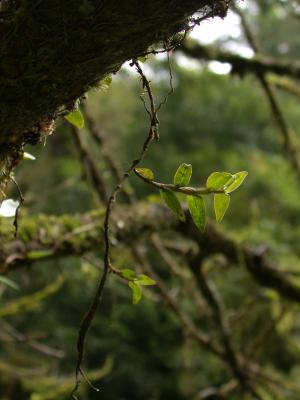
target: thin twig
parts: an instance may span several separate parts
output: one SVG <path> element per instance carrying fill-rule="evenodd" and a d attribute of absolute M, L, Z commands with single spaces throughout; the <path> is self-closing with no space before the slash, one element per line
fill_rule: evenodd
<path fill-rule="evenodd" d="M 12 175 L 10 178 L 11 180 L 15 185 L 18 191 L 20 200 L 15 212 L 15 215 L 13 224 L 15 228 L 15 231 L 14 236 L 16 239 L 18 234 L 19 220 L 19 213 L 22 206 L 25 200 L 24 196 L 18 183 Z"/>
<path fill-rule="evenodd" d="M 179 265 L 174 258 L 174 257 L 164 245 L 157 234 L 153 234 L 150 239 L 151 244 L 153 245 L 155 249 L 158 253 L 160 257 L 164 262 L 170 269 L 175 276 L 176 276 L 189 287 L 189 295 L 192 291 L 192 295 L 194 298 L 197 309 L 199 311 L 207 316 L 211 316 L 210 312 L 207 308 L 198 290 L 194 290 L 195 289 L 194 285 L 194 281 L 191 282 L 191 273 L 186 269 L 182 268 L 182 265 Z M 191 292 L 190 286 L 192 282 L 193 289 Z"/>
<path fill-rule="evenodd" d="M 158 276 L 153 272 L 150 265 L 142 252 L 140 252 L 137 246 L 130 245 L 134 257 L 142 267 L 146 271 L 157 281 L 157 285 L 162 297 L 166 300 L 170 307 L 179 319 L 182 325 L 189 335 L 195 339 L 203 348 L 207 349 L 221 358 L 228 364 L 228 350 L 225 345 L 225 354 L 218 344 L 215 344 L 214 341 L 196 327 L 189 317 L 179 309 L 176 299 L 170 294 L 165 286 Z M 179 188 L 174 185 L 167 185 L 152 181 L 150 182 L 144 179 L 148 183 L 150 183 L 157 188 L 162 189 L 167 189 L 195 195 L 199 194 L 203 194 L 216 193 L 206 188 Z M 107 236 L 108 242 L 105 242 L 107 253 L 105 253 L 104 268 L 102 280 L 104 276 L 104 282 L 100 291 L 100 297 L 101 297 L 103 289 L 108 272 L 119 274 L 117 269 L 111 265 L 109 254 L 109 236 Z M 260 398 L 251 384 L 247 382 L 243 385 L 245 389 L 251 392 L 255 398 Z M 91 319 L 87 321 L 87 325 L 84 335 L 81 349 L 82 349 L 81 355 L 83 359 L 84 338 L 90 324 L 91 324 L 94 314 Z M 105 224 L 105 228 L 108 235 L 109 232 L 109 217 L 111 213 L 111 207 L 106 214 L 108 218 Z M 122 184 L 115 189 L 115 197 L 108 206 L 113 204 L 117 195 L 122 188 Z M 230 337 L 227 337 L 227 343 L 224 337 L 223 340 L 229 348 L 233 348 Z M 150 127 L 149 136 L 151 135 L 153 140 L 156 136 L 151 129 L 151 123 L 154 120 L 151 116 L 150 121 Z M 110 168 L 115 177 L 120 177 L 119 169 Z M 225 323 L 224 320 L 222 326 L 224 331 L 228 333 L 228 328 Z M 77 378 L 80 372 L 82 375 L 81 362 L 77 371 Z M 150 114 L 154 109 L 157 113 L 157 109 L 154 105 L 153 109 L 148 110 Z M 147 87 L 142 76 L 143 88 Z M 77 379 L 77 382 L 76 391 L 80 381 Z M 120 176 L 123 183 L 124 176 Z M 170 261 L 169 257 L 163 259 Z M 105 160 L 109 165 L 109 159 Z M 223 193 L 223 191 L 217 191 L 217 193 Z M 131 165 L 130 171 L 134 170 Z M 98 290 L 96 297 L 99 296 L 99 292 Z M 225 317 L 221 315 L 223 319 Z"/>
<path fill-rule="evenodd" d="M 216 193 L 224 193 L 224 189 L 218 189 L 218 190 L 205 187 L 201 187 L 197 188 L 184 186 L 181 187 L 173 184 L 167 184 L 159 182 L 157 182 L 148 178 L 143 175 L 136 169 L 134 171 L 138 177 L 148 184 L 149 184 L 160 190 L 170 190 L 174 192 L 177 192 L 189 195 L 206 195 Z"/>
<path fill-rule="evenodd" d="M 133 60 L 132 65 L 134 65 L 142 80 L 142 86 L 146 89 L 149 99 L 151 112 L 150 121 L 150 125 L 147 137 L 142 147 L 139 157 L 132 162 L 128 170 L 123 175 L 118 184 L 109 198 L 106 209 L 104 224 L 104 243 L 105 247 L 104 256 L 104 269 L 95 295 L 91 304 L 80 325 L 77 344 L 77 360 L 75 373 L 76 375 L 76 382 L 75 387 L 72 393 L 72 398 L 76 399 L 75 393 L 77 392 L 80 382 L 79 374 L 83 376 L 82 361 L 83 363 L 86 335 L 93 321 L 97 309 L 101 301 L 105 284 L 109 273 L 111 269 L 110 246 L 110 220 L 112 209 L 117 197 L 125 182 L 138 164 L 142 161 L 153 140 L 158 138 L 158 127 L 157 110 L 155 106 L 154 98 L 150 86 L 150 84 L 143 72 L 137 60 Z"/>
<path fill-rule="evenodd" d="M 166 49 L 167 55 L 167 60 L 169 75 L 169 90 L 167 94 L 166 94 L 164 98 L 160 103 L 157 108 L 157 111 L 159 111 L 163 105 L 165 105 L 170 95 L 174 92 L 173 81 L 173 77 L 171 64 L 170 55 L 170 51 L 167 51 Z"/>
<path fill-rule="evenodd" d="M 253 358 L 257 352 L 264 344 L 270 337 L 270 336 L 275 330 L 277 325 L 286 315 L 291 309 L 292 306 L 289 304 L 285 304 L 287 305 L 283 305 L 279 314 L 277 317 L 272 319 L 262 332 L 262 333 L 255 338 L 250 345 L 249 349 L 247 351 L 247 355 L 249 358 Z"/>
<path fill-rule="evenodd" d="M 169 292 L 169 291 L 164 283 L 151 267 L 150 263 L 146 260 L 138 246 L 134 246 L 132 249 L 132 253 L 135 258 L 139 263 L 144 271 L 152 277 L 156 281 L 156 285 L 162 297 L 173 311 L 190 337 L 191 337 L 201 345 L 205 349 L 210 351 L 214 354 L 218 356 L 223 358 L 224 354 L 223 350 L 208 337 L 206 333 L 202 332 L 198 327 L 196 327 L 189 317 L 179 308 L 176 299 Z"/>

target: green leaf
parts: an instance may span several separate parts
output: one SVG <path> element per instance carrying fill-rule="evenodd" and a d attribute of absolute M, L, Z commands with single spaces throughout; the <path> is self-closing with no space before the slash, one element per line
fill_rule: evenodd
<path fill-rule="evenodd" d="M 73 125 L 78 128 L 83 128 L 84 126 L 84 119 L 82 114 L 80 110 L 78 109 L 73 111 L 72 111 L 64 117 L 65 119 Z"/>
<path fill-rule="evenodd" d="M 155 281 L 148 276 L 143 274 L 139 275 L 138 278 L 137 283 L 143 286 L 148 286 L 155 285 L 156 283 Z"/>
<path fill-rule="evenodd" d="M 226 186 L 225 192 L 229 194 L 230 193 L 236 190 L 243 182 L 248 174 L 248 172 L 246 171 L 242 171 L 233 175 L 233 179 L 234 179 L 232 183 L 231 182 L 227 188 Z"/>
<path fill-rule="evenodd" d="M 232 176 L 230 173 L 226 172 L 213 172 L 208 178 L 206 184 L 207 188 L 214 190 L 218 190 L 223 188 L 226 184 L 232 177 Z"/>
<path fill-rule="evenodd" d="M 145 63 L 148 57 L 146 56 L 140 56 L 139 58 L 138 56 L 138 61 L 142 63 Z"/>
<path fill-rule="evenodd" d="M 26 160 L 36 160 L 36 157 L 31 154 L 27 152 L 24 152 L 23 155 L 23 159 Z"/>
<path fill-rule="evenodd" d="M 184 222 L 185 220 L 185 215 L 179 201 L 174 193 L 168 189 L 164 189 L 160 191 L 160 193 L 162 198 L 169 208 L 176 214 L 180 221 Z"/>
<path fill-rule="evenodd" d="M 5 277 L 4 276 L 0 276 L 0 283 L 2 283 L 16 290 L 19 290 L 19 286 L 14 282 L 12 280 Z"/>
<path fill-rule="evenodd" d="M 154 180 L 154 174 L 150 169 L 146 168 L 136 168 L 135 170 L 137 174 L 144 178 L 148 180 Z"/>
<path fill-rule="evenodd" d="M 123 269 L 120 271 L 122 276 L 123 277 L 128 280 L 132 280 L 136 278 L 136 274 L 134 270 L 128 269 Z"/>
<path fill-rule="evenodd" d="M 193 220 L 195 224 L 200 231 L 203 231 L 205 227 L 206 213 L 205 208 L 205 204 L 203 198 L 199 196 L 195 196 L 189 195 L 187 197 L 188 207 Z"/>
<path fill-rule="evenodd" d="M 174 179 L 174 185 L 178 186 L 179 187 L 187 186 L 189 184 L 192 174 L 192 166 L 193 165 L 189 164 L 182 163 L 178 168 L 175 174 Z"/>
<path fill-rule="evenodd" d="M 230 197 L 229 195 L 224 193 L 219 193 L 221 194 L 215 194 L 214 197 L 214 208 L 217 222 L 221 222 L 225 214 L 230 202 Z"/>
<path fill-rule="evenodd" d="M 27 254 L 27 258 L 32 260 L 36 260 L 46 258 L 51 256 L 54 254 L 53 250 L 32 250 L 34 251 L 29 251 Z"/>
<path fill-rule="evenodd" d="M 142 297 L 142 292 L 141 288 L 137 283 L 130 281 L 129 283 L 128 281 L 128 286 L 129 286 L 132 292 L 132 300 L 133 304 L 138 304 Z"/>

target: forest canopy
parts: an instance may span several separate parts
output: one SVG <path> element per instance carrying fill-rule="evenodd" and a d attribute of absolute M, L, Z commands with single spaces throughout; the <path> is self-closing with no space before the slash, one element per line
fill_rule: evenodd
<path fill-rule="evenodd" d="M 268 0 L 249 0 L 244 2 L 204 1 L 172 1 L 135 2 L 80 1 L 81 7 L 75 7 L 73 1 L 2 1 L 0 5 L 0 46 L 3 57 L 0 63 L 0 127 L 2 202 L 0 209 L 0 399 L 7 400 L 103 399 L 107 400 L 224 399 L 298 400 L 300 395 L 299 340 L 300 265 L 299 146 L 300 47 L 298 38 L 300 9 L 298 1 Z M 57 38 L 63 27 L 65 36 Z"/>

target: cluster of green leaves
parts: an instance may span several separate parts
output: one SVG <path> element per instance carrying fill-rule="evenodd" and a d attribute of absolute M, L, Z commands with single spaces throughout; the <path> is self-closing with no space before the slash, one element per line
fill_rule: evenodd
<path fill-rule="evenodd" d="M 234 174 L 231 174 L 227 172 L 213 172 L 208 178 L 205 186 L 213 191 L 223 190 L 223 193 L 214 193 L 214 206 L 215 214 L 217 222 L 221 222 L 228 208 L 230 201 L 230 194 L 237 189 L 243 182 L 248 174 L 245 170 Z"/>
<path fill-rule="evenodd" d="M 206 210 L 203 195 L 214 194 L 214 209 L 217 222 L 221 222 L 228 208 L 230 201 L 230 194 L 234 191 L 241 185 L 248 174 L 246 171 L 243 171 L 232 174 L 228 172 L 214 172 L 208 177 L 205 188 L 192 188 L 188 187 L 192 174 L 192 165 L 183 163 L 178 167 L 173 179 L 174 185 L 163 185 L 160 191 L 162 199 L 173 213 L 178 217 L 180 221 L 185 222 L 185 214 L 181 204 L 175 193 L 180 187 L 180 192 L 186 193 L 188 208 L 192 218 L 195 224 L 200 231 L 204 231 L 206 220 Z M 143 179 L 150 182 L 154 182 L 154 174 L 149 168 L 137 168 L 136 171 Z"/>
<path fill-rule="evenodd" d="M 140 301 L 142 297 L 142 286 L 151 286 L 156 284 L 156 282 L 145 274 L 141 274 L 137 275 L 135 271 L 130 269 L 125 268 L 121 270 L 119 274 L 121 278 L 125 279 L 128 283 L 128 285 L 132 292 L 132 300 L 133 304 L 138 304 Z"/>

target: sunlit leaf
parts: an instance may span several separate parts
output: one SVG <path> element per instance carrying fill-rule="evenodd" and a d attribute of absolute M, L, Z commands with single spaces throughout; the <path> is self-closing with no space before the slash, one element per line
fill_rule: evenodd
<path fill-rule="evenodd" d="M 20 203 L 18 201 L 11 199 L 5 199 L 7 200 L 3 200 L 1 205 L 0 208 L 0 216 L 5 217 L 14 217 L 16 213 L 16 211 Z"/>
<path fill-rule="evenodd" d="M 64 117 L 65 119 L 73 125 L 78 128 L 83 128 L 84 126 L 84 119 L 82 114 L 80 110 L 78 109 L 73 111 L 72 111 Z"/>
<path fill-rule="evenodd" d="M 128 269 L 123 269 L 120 271 L 122 276 L 126 279 L 128 280 L 132 280 L 132 279 L 136 278 L 136 274 L 134 270 Z"/>
<path fill-rule="evenodd" d="M 169 208 L 176 214 L 180 221 L 184 222 L 185 220 L 185 215 L 183 210 L 181 206 L 179 201 L 176 196 L 173 192 L 167 189 L 165 189 L 160 191 L 161 195 L 162 198 Z"/>
<path fill-rule="evenodd" d="M 148 276 L 143 274 L 142 274 L 138 276 L 138 284 L 145 286 L 149 286 L 157 284 L 156 283 L 156 282 Z"/>
<path fill-rule="evenodd" d="M 150 169 L 146 168 L 136 168 L 135 170 L 137 174 L 148 180 L 154 180 L 154 174 Z"/>
<path fill-rule="evenodd" d="M 14 282 L 10 279 L 6 278 L 8 277 L 0 276 L 0 283 L 1 283 L 12 288 L 16 290 L 19 290 L 19 286 Z"/>
<path fill-rule="evenodd" d="M 215 214 L 217 222 L 221 222 L 225 214 L 230 202 L 230 197 L 229 195 L 224 193 L 219 193 L 221 194 L 215 194 L 214 197 L 214 206 Z"/>
<path fill-rule="evenodd" d="M 206 214 L 205 205 L 203 198 L 199 196 L 194 196 L 188 195 L 187 197 L 188 207 L 193 220 L 195 224 L 200 231 L 203 231 L 205 227 L 206 218 Z"/>
<path fill-rule="evenodd" d="M 192 166 L 193 165 L 184 163 L 180 165 L 177 170 L 174 177 L 174 185 L 181 187 L 186 186 L 189 184 L 192 174 Z"/>
<path fill-rule="evenodd" d="M 128 286 L 129 286 L 132 292 L 132 300 L 133 304 L 138 304 L 142 297 L 142 291 L 140 286 L 136 283 L 132 281 L 130 281 L 129 283 L 128 281 Z"/>
<path fill-rule="evenodd" d="M 24 152 L 23 155 L 23 159 L 26 160 L 36 160 L 36 157 L 31 154 L 27 152 Z"/>
<path fill-rule="evenodd" d="M 226 184 L 228 182 L 229 182 L 232 177 L 232 176 L 230 173 L 226 172 L 213 172 L 208 178 L 206 184 L 207 188 L 214 190 L 218 190 L 223 188 Z"/>
<path fill-rule="evenodd" d="M 53 250 L 32 250 L 27 253 L 27 258 L 32 260 L 36 260 L 45 258 L 50 257 L 54 254 Z"/>
<path fill-rule="evenodd" d="M 237 189 L 243 182 L 248 174 L 248 172 L 246 171 L 242 171 L 233 175 L 234 181 L 227 187 L 226 188 L 226 193 L 230 193 Z"/>

